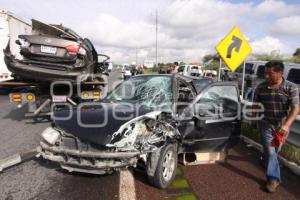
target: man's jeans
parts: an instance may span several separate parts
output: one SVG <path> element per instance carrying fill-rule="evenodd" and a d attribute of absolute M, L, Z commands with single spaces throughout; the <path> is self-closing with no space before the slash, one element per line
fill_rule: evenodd
<path fill-rule="evenodd" d="M 279 146 L 281 147 L 276 148 L 271 145 L 271 141 L 273 140 L 272 131 L 272 126 L 266 122 L 260 120 L 259 125 L 261 143 L 263 147 L 263 160 L 265 164 L 266 170 L 266 175 L 268 180 L 274 180 L 274 179 L 280 182 L 281 182 L 280 169 L 279 163 L 278 160 L 277 155 L 281 149 L 282 145 Z M 286 138 L 289 135 L 287 134 Z"/>

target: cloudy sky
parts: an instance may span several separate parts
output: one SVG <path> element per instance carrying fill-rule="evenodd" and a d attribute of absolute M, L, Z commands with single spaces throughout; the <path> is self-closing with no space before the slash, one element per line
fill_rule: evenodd
<path fill-rule="evenodd" d="M 201 60 L 203 56 L 209 53 L 215 53 L 214 47 L 235 25 L 239 27 L 253 48 L 253 53 L 268 53 L 276 51 L 283 55 L 291 55 L 300 44 L 300 0 L 252 0 L 248 1 L 238 0 L 88 0 L 84 1 L 80 0 L 0 0 L 0 9 L 7 10 L 21 17 L 29 19 L 34 18 L 49 23 L 57 24 L 61 23 L 77 32 L 82 36 L 91 39 L 99 53 L 108 54 L 115 63 L 134 62 L 137 56 L 138 62 L 155 57 L 155 14 L 157 9 L 158 17 L 158 62 L 179 61 L 189 62 Z"/>

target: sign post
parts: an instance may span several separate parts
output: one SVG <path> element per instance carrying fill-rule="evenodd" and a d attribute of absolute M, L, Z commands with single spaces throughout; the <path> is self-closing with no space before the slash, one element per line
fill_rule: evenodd
<path fill-rule="evenodd" d="M 245 64 L 245 59 L 251 54 L 252 50 L 251 46 L 250 46 L 245 38 L 237 26 L 235 26 L 222 40 L 215 48 L 217 52 L 218 52 L 220 56 L 226 64 L 233 72 L 244 62 L 243 71 L 242 92 L 242 97 L 244 92 Z"/>
<path fill-rule="evenodd" d="M 245 97 L 244 92 L 245 88 L 244 90 L 245 82 L 245 60 L 243 63 L 243 69 L 242 82 L 242 86 L 241 91 L 242 99 L 244 99 L 244 95 Z"/>
<path fill-rule="evenodd" d="M 221 79 L 221 72 L 222 64 L 222 60 L 220 56 L 220 62 L 218 76 L 218 81 L 222 80 Z"/>

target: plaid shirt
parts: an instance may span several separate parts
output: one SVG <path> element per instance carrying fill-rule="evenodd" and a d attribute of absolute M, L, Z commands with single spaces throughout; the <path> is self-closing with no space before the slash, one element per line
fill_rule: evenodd
<path fill-rule="evenodd" d="M 284 79 L 282 83 L 278 88 L 273 89 L 269 87 L 266 81 L 258 85 L 255 90 L 254 103 L 261 103 L 264 107 L 264 120 L 274 125 L 278 125 L 282 124 L 286 117 L 288 116 L 291 106 L 299 104 L 299 90 L 296 84 L 293 83 Z"/>

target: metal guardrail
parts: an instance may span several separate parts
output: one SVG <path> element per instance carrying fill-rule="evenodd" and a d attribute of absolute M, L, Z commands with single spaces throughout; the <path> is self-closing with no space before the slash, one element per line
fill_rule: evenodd
<path fill-rule="evenodd" d="M 300 115 L 298 115 L 296 120 L 293 124 L 291 128 L 289 137 L 288 137 L 287 141 L 294 145 L 298 147 L 300 147 Z"/>

